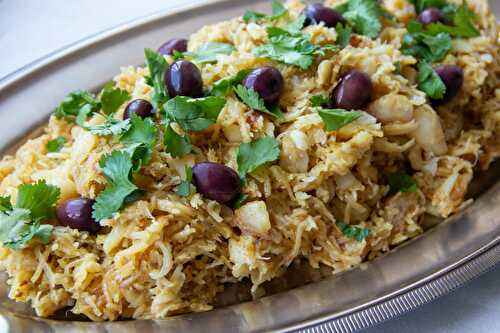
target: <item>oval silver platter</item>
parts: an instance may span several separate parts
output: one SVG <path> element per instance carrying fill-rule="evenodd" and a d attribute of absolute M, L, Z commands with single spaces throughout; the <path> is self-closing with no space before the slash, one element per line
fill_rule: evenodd
<path fill-rule="evenodd" d="M 371 326 L 406 312 L 445 294 L 488 270 L 500 261 L 500 185 L 497 181 L 500 175 L 500 164 L 495 164 L 489 172 L 481 175 L 474 185 L 473 193 L 480 195 L 472 205 L 462 212 L 393 251 L 366 264 L 359 268 L 294 289 L 250 302 L 219 308 L 208 312 L 183 315 L 163 320 L 144 320 L 101 323 L 56 320 L 36 318 L 28 306 L 7 299 L 8 288 L 4 280 L 0 282 L 0 312 L 11 332 L 168 332 L 223 332 L 290 331 L 313 332 L 350 332 Z M 76 89 L 94 90 L 101 86 L 118 72 L 120 66 L 143 63 L 143 48 L 148 47 L 154 48 L 171 37 L 186 36 L 205 25 L 240 15 L 247 9 L 268 10 L 268 1 L 217 0 L 198 2 L 194 5 L 158 13 L 130 22 L 71 45 L 21 69 L 0 81 L 0 150 L 4 153 L 10 151 L 32 131 L 46 121 L 50 113 L 67 92 Z"/>

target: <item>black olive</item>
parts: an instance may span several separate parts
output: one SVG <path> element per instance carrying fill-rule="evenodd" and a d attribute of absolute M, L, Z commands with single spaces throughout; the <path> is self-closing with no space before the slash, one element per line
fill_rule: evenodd
<path fill-rule="evenodd" d="M 203 87 L 203 83 L 200 70 L 192 62 L 185 60 L 180 60 L 175 62 L 166 69 L 164 80 L 170 97 L 185 96 L 196 98 L 197 97 L 201 97 L 203 93 L 202 89 Z"/>
<path fill-rule="evenodd" d="M 448 23 L 448 21 L 440 10 L 436 8 L 431 7 L 426 9 L 421 12 L 417 19 L 421 24 L 426 25 L 439 22 L 446 24 Z"/>
<path fill-rule="evenodd" d="M 305 24 L 307 25 L 314 24 L 318 24 L 322 21 L 326 27 L 336 27 L 337 23 L 345 23 L 345 19 L 343 17 L 339 12 L 331 8 L 327 7 L 320 3 L 316 3 L 307 6 L 305 10 L 305 15 L 306 19 Z"/>
<path fill-rule="evenodd" d="M 192 169 L 193 175 L 193 184 L 196 186 L 197 192 L 208 198 L 221 203 L 226 203 L 237 197 L 241 192 L 241 182 L 239 176 L 233 169 L 221 164 L 209 162 L 195 164 Z"/>
<path fill-rule="evenodd" d="M 187 51 L 187 46 L 188 42 L 187 39 L 179 38 L 174 38 L 161 45 L 158 49 L 158 52 L 163 55 L 173 55 L 174 50 L 182 53 Z"/>
<path fill-rule="evenodd" d="M 146 100 L 142 99 L 135 99 L 128 104 L 124 112 L 123 119 L 127 119 L 132 117 L 135 114 L 141 118 L 143 119 L 147 117 L 151 117 L 154 115 L 153 108 L 152 104 Z"/>
<path fill-rule="evenodd" d="M 464 78 L 464 74 L 462 68 L 458 66 L 454 65 L 443 65 L 435 68 L 434 70 L 439 76 L 443 82 L 446 87 L 446 91 L 442 99 L 433 101 L 437 104 L 445 103 L 457 95 L 461 88 L 463 84 Z"/>
<path fill-rule="evenodd" d="M 333 91 L 331 98 L 333 107 L 351 110 L 356 110 L 362 109 L 371 101 L 373 88 L 369 75 L 364 72 L 357 70 L 352 70 L 344 76 L 342 78 Z"/>
<path fill-rule="evenodd" d="M 61 225 L 80 230 L 81 231 L 87 231 L 91 233 L 95 233 L 99 231 L 100 225 L 92 216 L 92 207 L 95 201 L 87 198 L 80 197 L 78 198 L 68 200 L 58 206 L 56 210 L 56 215 Z"/>
<path fill-rule="evenodd" d="M 281 95 L 283 91 L 284 83 L 283 77 L 280 72 L 276 68 L 268 66 L 264 66 L 266 67 L 261 67 L 254 70 L 249 74 L 246 77 L 243 81 L 243 85 L 248 89 L 253 88 L 259 95 L 263 99 L 266 104 L 274 104 L 278 102 Z"/>

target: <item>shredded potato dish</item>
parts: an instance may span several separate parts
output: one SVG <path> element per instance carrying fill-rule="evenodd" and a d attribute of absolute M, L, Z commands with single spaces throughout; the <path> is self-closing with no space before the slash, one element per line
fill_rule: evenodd
<path fill-rule="evenodd" d="M 37 315 L 47 318 L 62 308 L 96 321 L 130 318 L 157 319 L 188 312 L 207 311 L 214 307 L 216 298 L 231 284 L 247 282 L 254 297 L 264 296 L 263 283 L 282 276 L 291 264 L 300 260 L 314 269 L 326 267 L 334 274 L 350 269 L 422 233 L 424 216 L 449 217 L 470 202 L 464 195 L 476 171 L 487 169 L 500 152 L 500 66 L 498 25 L 485 0 L 382 0 L 333 0 L 309 5 L 293 0 L 283 3 L 272 1 L 272 13 L 247 11 L 240 17 L 204 27 L 187 39 L 173 38 L 156 50 L 145 49 L 145 67 L 122 67 L 120 73 L 97 93 L 73 91 L 62 101 L 54 101 L 55 109 L 42 135 L 24 143 L 12 156 L 5 156 L 0 163 L 0 266 L 7 274 L 11 300 L 30 302 Z"/>

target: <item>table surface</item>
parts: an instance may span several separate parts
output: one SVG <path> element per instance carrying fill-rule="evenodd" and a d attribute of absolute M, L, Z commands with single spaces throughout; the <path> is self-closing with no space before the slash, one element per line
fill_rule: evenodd
<path fill-rule="evenodd" d="M 144 15 L 190 2 L 194 3 L 200 0 L 144 0 L 140 1 L 108 0 L 71 0 L 0 0 L 0 43 L 2 51 L 0 55 L 0 78 L 45 55 L 78 40 L 108 28 Z M 475 333 L 500 331 L 500 317 L 498 313 L 500 306 L 500 268 L 497 268 L 452 293 L 414 311 L 365 331 L 369 333 L 382 332 L 477 332 Z M 492 0 L 494 6 L 500 7 L 500 1 Z"/>

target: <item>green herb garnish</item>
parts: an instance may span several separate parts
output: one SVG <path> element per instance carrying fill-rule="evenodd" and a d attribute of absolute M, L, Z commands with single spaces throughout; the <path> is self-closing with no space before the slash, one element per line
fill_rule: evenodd
<path fill-rule="evenodd" d="M 352 239 L 354 239 L 360 242 L 364 240 L 369 234 L 369 229 L 352 226 L 341 222 L 337 222 L 336 224 L 337 226 L 344 235 Z"/>
<path fill-rule="evenodd" d="M 267 27 L 268 38 L 268 42 L 255 48 L 253 54 L 258 57 L 269 58 L 276 61 L 291 65 L 293 65 L 305 70 L 312 64 L 315 55 L 324 55 L 326 50 L 335 50 L 335 48 L 331 46 L 325 47 L 316 46 L 311 43 L 306 35 L 299 32 L 293 33 L 283 29 L 275 27 Z"/>
<path fill-rule="evenodd" d="M 395 173 L 388 176 L 388 180 L 390 188 L 390 192 L 392 193 L 403 192 L 415 192 L 417 189 L 417 185 L 414 179 L 410 176 L 406 174 L 402 173 Z"/>
<path fill-rule="evenodd" d="M 152 155 L 153 149 L 156 144 L 157 136 L 157 129 L 152 119 L 148 118 L 143 119 L 134 114 L 131 120 L 130 128 L 121 136 L 120 141 L 126 146 L 125 151 L 127 151 L 132 158 L 134 166 L 134 171 L 138 171 L 143 166 L 149 163 Z"/>
<path fill-rule="evenodd" d="M 312 106 L 315 107 L 322 107 L 329 104 L 330 103 L 330 99 L 328 97 L 321 95 L 314 95 L 308 100 L 310 101 Z"/>
<path fill-rule="evenodd" d="M 418 87 L 421 91 L 425 92 L 428 97 L 432 99 L 438 100 L 443 98 L 446 91 L 446 87 L 440 77 L 433 69 L 429 64 L 425 62 L 421 62 L 419 65 L 418 83 Z"/>
<path fill-rule="evenodd" d="M 195 62 L 201 64 L 206 63 L 217 62 L 217 55 L 228 55 L 232 53 L 235 49 L 233 45 L 225 43 L 215 42 L 209 42 L 200 46 L 193 52 L 185 52 L 183 56 L 190 58 Z"/>
<path fill-rule="evenodd" d="M 48 152 L 58 152 L 63 148 L 65 143 L 66 143 L 66 139 L 64 137 L 60 136 L 56 138 L 47 142 L 46 147 Z"/>
<path fill-rule="evenodd" d="M 184 180 L 181 181 L 176 192 L 179 196 L 186 197 L 187 197 L 195 193 L 195 188 L 193 184 L 192 183 L 192 167 L 187 165 L 185 167 L 185 172 L 186 176 Z"/>
<path fill-rule="evenodd" d="M 183 136 L 179 134 L 172 128 L 170 123 L 167 123 L 164 132 L 164 144 L 167 152 L 171 154 L 172 157 L 180 157 L 184 155 L 189 154 L 192 150 L 192 145 L 188 135 L 183 135 Z"/>
<path fill-rule="evenodd" d="M 319 115 L 322 119 L 325 125 L 327 131 L 333 131 L 338 129 L 354 121 L 360 117 L 363 113 L 356 111 L 349 111 L 342 109 L 319 109 L 318 112 Z"/>
<path fill-rule="evenodd" d="M 149 76 L 145 78 L 147 84 L 153 87 L 153 90 L 151 94 L 151 100 L 152 104 L 156 109 L 160 109 L 165 102 L 170 98 L 166 90 L 164 80 L 165 70 L 167 69 L 168 65 L 165 59 L 162 55 L 155 51 L 150 49 L 144 49 L 146 64 L 149 70 Z"/>
<path fill-rule="evenodd" d="M 258 21 L 262 19 L 271 20 L 275 20 L 280 18 L 286 15 L 288 12 L 285 6 L 281 3 L 279 1 L 273 0 L 271 4 L 272 8 L 272 15 L 268 15 L 263 13 L 247 10 L 244 14 L 243 16 L 243 20 L 247 23 L 251 21 Z"/>
<path fill-rule="evenodd" d="M 272 116 L 280 120 L 284 119 L 284 114 L 280 111 L 278 105 L 270 109 L 266 107 L 264 100 L 263 100 L 253 88 L 247 88 L 242 85 L 237 85 L 239 86 L 234 87 L 234 91 L 243 102 L 250 108 L 254 110 L 262 112 Z"/>
<path fill-rule="evenodd" d="M 129 153 L 122 151 L 116 150 L 104 156 L 100 159 L 99 164 L 107 181 L 106 188 L 96 196 L 96 201 L 93 206 L 93 211 L 92 215 L 94 219 L 98 221 L 110 218 L 126 204 L 138 199 L 142 192 L 132 181 L 133 161 Z"/>
<path fill-rule="evenodd" d="M 64 118 L 66 121 L 73 122 L 76 118 L 80 111 L 81 107 L 87 106 L 90 110 L 90 112 L 95 112 L 100 108 L 100 104 L 93 94 L 85 91 L 78 90 L 68 94 L 64 100 L 54 111 L 54 115 L 59 119 Z"/>
<path fill-rule="evenodd" d="M 253 171 L 265 163 L 275 161 L 279 156 L 280 150 L 278 141 L 272 137 L 264 137 L 249 143 L 244 143 L 240 144 L 237 155 L 238 173 L 243 178 L 248 173 Z"/>
<path fill-rule="evenodd" d="M 210 92 L 210 95 L 221 97 L 224 97 L 232 91 L 233 87 L 241 83 L 246 76 L 251 73 L 253 69 L 243 69 L 238 72 L 235 76 L 229 78 L 225 78 L 218 81 L 214 83 Z"/>
<path fill-rule="evenodd" d="M 337 7 L 336 9 L 343 14 L 344 18 L 351 24 L 354 32 L 372 38 L 376 38 L 380 32 L 382 26 L 379 18 L 382 16 L 382 10 L 379 4 L 376 0 L 349 0 L 348 2 Z"/>
<path fill-rule="evenodd" d="M 452 47 L 451 38 L 449 34 L 444 32 L 433 35 L 427 31 L 426 32 L 421 24 L 415 21 L 411 21 L 407 27 L 408 33 L 404 36 L 403 43 L 404 48 L 403 53 L 430 62 L 441 61 Z"/>
<path fill-rule="evenodd" d="M 48 224 L 41 224 L 41 220 L 54 217 L 54 205 L 58 199 L 60 194 L 60 190 L 57 186 L 48 185 L 43 179 L 34 184 L 23 184 L 18 187 L 17 203 L 14 208 L 10 202 L 10 197 L 1 197 L 0 222 L 0 240 L 4 246 L 13 249 L 21 249 L 26 247 L 31 241 L 35 240 L 45 244 L 49 242 L 52 234 L 53 226 Z"/>

